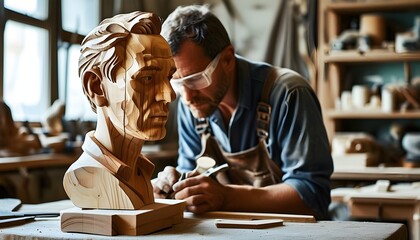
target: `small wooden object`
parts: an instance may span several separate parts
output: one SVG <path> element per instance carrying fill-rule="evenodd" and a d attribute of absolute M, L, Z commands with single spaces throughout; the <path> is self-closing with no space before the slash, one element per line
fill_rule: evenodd
<path fill-rule="evenodd" d="M 372 44 L 375 46 L 381 46 L 381 45 L 385 38 L 386 33 L 385 20 L 381 15 L 373 14 L 363 14 L 360 18 L 360 34 L 363 35 L 370 36 L 372 39 Z"/>
<path fill-rule="evenodd" d="M 260 229 L 274 227 L 279 226 L 283 226 L 283 220 L 279 219 L 272 219 L 252 220 L 248 220 L 228 219 L 215 219 L 215 224 L 217 228 L 237 228 L 256 229 Z"/>
<path fill-rule="evenodd" d="M 218 211 L 207 212 L 199 215 L 199 216 L 207 218 L 224 219 L 239 219 L 244 220 L 257 219 L 261 220 L 264 219 L 279 219 L 285 222 L 296 222 L 309 223 L 313 223 L 317 222 L 314 216 L 308 215 L 285 214 L 265 213 L 243 212 L 238 212 Z"/>
<path fill-rule="evenodd" d="M 205 172 L 209 169 L 215 166 L 216 165 L 216 161 L 215 160 L 211 158 L 206 156 L 201 156 L 203 157 L 198 158 L 196 162 L 197 162 L 197 166 L 195 170 L 192 172 L 197 171 L 198 174 L 201 174 Z"/>
<path fill-rule="evenodd" d="M 61 134 L 64 130 L 63 123 L 63 118 L 65 114 L 65 107 L 66 107 L 64 102 L 60 100 L 56 100 L 52 105 L 47 111 L 42 122 L 42 125 L 48 136 L 57 136 Z"/>
<path fill-rule="evenodd" d="M 4 102 L 0 98 L 0 157 L 8 157 L 23 156 L 32 154 L 38 151 L 42 147 L 38 136 L 29 132 L 27 128 L 23 126 L 16 126 L 16 122 L 15 124 L 10 107 Z"/>
<path fill-rule="evenodd" d="M 77 232 L 111 236 L 118 235 L 129 235 L 134 236 L 147 234 L 170 227 L 181 222 L 183 218 L 183 213 L 185 206 L 185 201 L 177 200 L 157 199 L 155 203 L 147 205 L 139 210 L 115 210 L 93 209 L 82 209 L 76 207 L 61 211 L 61 230 L 65 232 Z"/>

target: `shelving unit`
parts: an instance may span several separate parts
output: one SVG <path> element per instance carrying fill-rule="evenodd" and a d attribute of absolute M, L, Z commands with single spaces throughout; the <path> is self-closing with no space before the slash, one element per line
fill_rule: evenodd
<path fill-rule="evenodd" d="M 378 62 L 394 62 L 415 61 L 419 61 L 419 53 L 396 53 L 389 50 L 378 49 L 374 49 L 370 51 L 362 54 L 355 50 L 351 50 L 330 52 L 330 53 L 325 55 L 324 62 L 327 63 L 366 63 L 373 62 L 371 63 Z"/>
<path fill-rule="evenodd" d="M 336 108 L 335 103 L 340 97 L 346 87 L 354 85 L 348 77 L 352 67 L 356 66 L 360 69 L 366 65 L 366 68 L 373 65 L 378 65 L 390 63 L 396 63 L 401 64 L 402 71 L 404 72 L 403 81 L 409 83 L 412 78 L 412 63 L 420 64 L 420 52 L 400 53 L 396 53 L 394 49 L 376 48 L 363 53 L 356 50 L 331 50 L 331 44 L 333 40 L 340 36 L 343 31 L 350 28 L 350 21 L 358 18 L 363 14 L 375 13 L 378 14 L 399 14 L 404 18 L 406 13 L 420 16 L 420 0 L 401 0 L 397 1 L 387 0 L 321 0 L 319 3 L 319 32 L 318 43 L 319 47 L 318 56 L 318 68 L 317 93 L 323 108 L 324 121 L 330 140 L 330 142 L 336 132 L 348 130 L 345 121 L 355 119 L 359 120 L 368 119 L 374 120 L 379 122 L 382 120 L 403 120 L 403 121 L 420 119 L 420 111 L 394 112 L 383 112 L 379 109 L 367 110 L 358 110 L 344 111 Z M 387 23 L 396 19 L 386 19 Z M 392 41 L 395 39 L 386 39 Z"/>
<path fill-rule="evenodd" d="M 366 132 L 372 134 L 377 143 L 389 140 L 384 137 L 384 128 L 388 131 L 391 125 L 413 123 L 420 129 L 420 110 L 401 111 L 400 109 L 389 112 L 384 111 L 380 108 L 357 108 L 346 110 L 336 103 L 344 91 L 351 91 L 354 85 L 369 85 L 366 75 L 380 76 L 383 82 L 390 79 L 390 73 L 396 75 L 392 78 L 402 84 L 411 84 L 414 77 L 420 77 L 420 52 L 397 53 L 393 47 L 384 48 L 376 46 L 370 50 L 362 52 L 356 49 L 346 50 L 332 50 L 333 40 L 338 38 L 344 31 L 349 29 L 358 30 L 351 25 L 365 14 L 374 14 L 382 16 L 385 20 L 387 31 L 389 25 L 398 26 L 404 20 L 413 21 L 414 16 L 420 16 L 420 0 L 320 0 L 318 16 L 318 43 L 317 82 L 316 89 L 323 111 L 324 122 L 331 143 L 338 132 Z M 390 181 L 390 184 L 418 182 L 420 178 L 420 168 L 408 168 L 401 165 L 383 164 L 379 166 L 360 166 L 363 162 L 356 166 L 353 162 L 347 162 L 341 166 L 336 162 L 351 161 L 356 158 L 347 158 L 346 152 L 345 157 L 333 155 L 335 167 L 332 177 L 333 199 L 340 194 L 345 199 L 350 199 L 348 195 L 337 192 L 342 186 L 344 191 L 358 191 L 354 186 L 375 185 L 377 180 Z M 357 193 L 353 196 L 356 200 L 348 202 L 350 217 L 362 219 L 370 219 L 408 222 L 409 239 L 420 239 L 418 232 L 420 221 L 412 217 L 419 215 L 419 198 L 409 199 L 410 203 L 395 192 L 380 192 L 374 190 L 369 193 L 376 197 L 365 198 Z M 389 43 L 395 41 L 395 31 L 391 35 L 387 34 L 384 40 Z M 361 153 L 362 157 L 369 158 L 368 153 Z M 386 156 L 382 153 L 381 158 Z"/>
<path fill-rule="evenodd" d="M 330 119 L 334 120 L 345 119 L 420 119 L 420 111 L 399 112 L 389 113 L 383 112 L 379 110 L 377 111 L 343 111 L 329 110 L 331 111 L 327 111 L 323 114 L 325 115 Z"/>

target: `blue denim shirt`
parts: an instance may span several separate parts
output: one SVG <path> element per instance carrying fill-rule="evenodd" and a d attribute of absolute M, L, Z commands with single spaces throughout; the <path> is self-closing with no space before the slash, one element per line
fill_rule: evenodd
<path fill-rule="evenodd" d="M 330 176 L 333 170 L 333 166 L 328 139 L 323 122 L 320 104 L 315 93 L 307 81 L 294 71 L 284 75 L 274 83 L 270 96 L 270 103 L 272 107 L 268 147 L 272 159 L 283 171 L 283 182 L 294 188 L 306 204 L 317 213 L 319 217 L 324 218 L 328 216 L 328 206 L 331 202 L 330 193 Z M 225 126 L 221 113 L 217 110 L 208 118 L 213 134 L 224 151 L 233 153 L 246 150 L 257 145 L 258 141 L 256 126 L 257 126 L 257 116 L 256 109 L 267 74 L 270 66 L 263 63 L 251 62 L 237 55 L 236 60 L 239 95 L 239 102 L 236 110 L 229 122 L 229 126 Z M 195 129 L 195 120 L 188 108 L 181 100 L 179 103 L 177 116 L 178 120 L 179 146 L 178 171 L 185 172 L 195 168 L 195 159 L 201 151 L 201 139 Z"/>

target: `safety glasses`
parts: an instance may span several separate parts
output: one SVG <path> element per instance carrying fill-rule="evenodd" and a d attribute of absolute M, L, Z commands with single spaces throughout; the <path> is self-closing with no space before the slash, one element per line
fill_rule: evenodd
<path fill-rule="evenodd" d="M 220 52 L 209 64 L 204 71 L 198 72 L 182 78 L 171 78 L 170 82 L 175 92 L 181 93 L 183 89 L 181 88 L 184 86 L 188 88 L 193 90 L 197 90 L 205 88 L 209 86 L 212 82 L 212 81 L 211 77 L 218 64 L 220 57 Z"/>

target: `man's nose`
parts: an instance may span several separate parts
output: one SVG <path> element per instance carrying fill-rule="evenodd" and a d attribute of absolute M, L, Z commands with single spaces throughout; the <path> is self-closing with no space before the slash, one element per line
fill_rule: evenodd
<path fill-rule="evenodd" d="M 185 86 L 182 86 L 182 94 L 181 94 L 187 102 L 196 95 L 197 90 L 194 90 L 189 88 Z"/>

